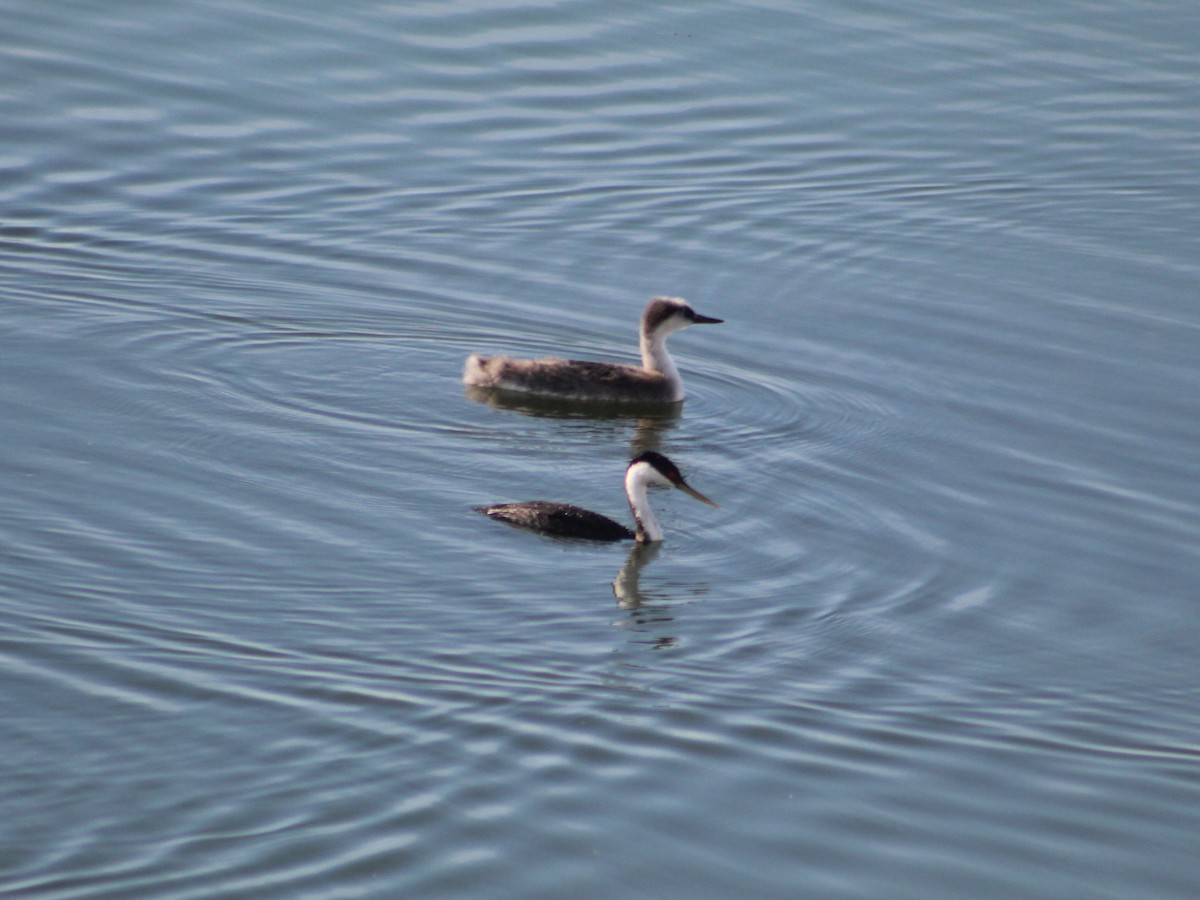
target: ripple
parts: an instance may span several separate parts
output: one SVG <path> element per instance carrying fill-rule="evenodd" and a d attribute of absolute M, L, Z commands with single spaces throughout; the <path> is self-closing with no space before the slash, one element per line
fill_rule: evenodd
<path fill-rule="evenodd" d="M 859 380 L 839 383 L 837 373 L 818 374 L 812 371 L 780 371 L 777 365 L 762 365 L 763 356 L 753 365 L 725 360 L 704 360 L 693 380 L 695 403 L 688 409 L 701 417 L 707 442 L 733 455 L 768 448 L 784 440 L 791 446 L 798 440 L 824 446 L 839 445 L 849 447 L 868 441 L 887 427 L 891 414 L 887 401 L 871 386 Z M 794 354 L 776 346 L 767 358 L 786 358 Z"/>

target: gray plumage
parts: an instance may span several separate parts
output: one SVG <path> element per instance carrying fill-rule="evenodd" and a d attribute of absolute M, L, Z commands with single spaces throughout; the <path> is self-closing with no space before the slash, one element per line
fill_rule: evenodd
<path fill-rule="evenodd" d="M 489 517 L 513 525 L 530 529 L 541 533 L 571 538 L 580 538 L 604 541 L 617 541 L 635 538 L 635 532 L 607 517 L 576 506 L 550 501 L 528 501 L 519 503 L 499 504 L 473 508 Z"/>

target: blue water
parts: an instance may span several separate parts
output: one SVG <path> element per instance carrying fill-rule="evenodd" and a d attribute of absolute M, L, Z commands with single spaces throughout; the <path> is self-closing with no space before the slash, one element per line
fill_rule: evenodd
<path fill-rule="evenodd" d="M 0 622 L 0 892 L 35 897 L 1194 897 L 1200 890 L 1200 451 L 1199 11 L 1144 1 L 965 9 L 961 4 L 446 2 L 345 7 L 235 0 L 181 5 L 0 2 Z M 671 338 L 690 396 L 677 413 L 609 415 L 491 401 L 463 392 L 461 365 L 471 351 L 634 360 L 639 310 L 656 293 L 679 295 L 726 323 Z M 470 506 L 544 496 L 625 517 L 620 477 L 632 452 L 663 450 L 720 509 L 659 492 L 652 497 L 668 536 L 658 551 L 559 542 L 501 527 Z"/>

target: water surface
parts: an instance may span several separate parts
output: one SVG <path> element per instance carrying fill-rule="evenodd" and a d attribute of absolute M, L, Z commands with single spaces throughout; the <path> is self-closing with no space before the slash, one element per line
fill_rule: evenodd
<path fill-rule="evenodd" d="M 1196 675 L 1200 412 L 1195 84 L 1200 83 L 1200 14 L 1148 2 L 970 11 L 953 4 L 694 3 L 685 5 L 445 2 L 349 8 L 234 0 L 187 6 L 7 3 L 0 52 L 0 422 L 0 720 L 0 886 L 38 897 L 839 896 L 1193 897 L 1200 886 L 1200 676 Z M 680 412 L 596 415 L 473 398 L 459 384 L 463 357 L 475 351 L 633 360 L 640 308 L 653 293 L 681 295 L 726 324 L 671 338 L 690 395 Z M 668 541 L 654 552 L 548 540 L 497 526 L 471 505 L 545 496 L 622 517 L 621 471 L 632 452 L 665 451 L 721 509 L 655 494 Z"/>

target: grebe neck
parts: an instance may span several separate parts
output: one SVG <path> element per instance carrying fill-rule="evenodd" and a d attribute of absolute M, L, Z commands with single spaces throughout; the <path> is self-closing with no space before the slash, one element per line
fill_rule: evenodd
<path fill-rule="evenodd" d="M 683 398 L 683 391 L 682 382 L 674 362 L 666 347 L 666 339 L 667 335 L 660 332 L 649 334 L 643 332 L 640 337 L 640 347 L 643 365 L 648 370 L 661 374 L 671 386 L 672 399 L 679 400 Z"/>
<path fill-rule="evenodd" d="M 630 507 L 635 521 L 636 540 L 640 543 L 661 542 L 664 538 L 662 530 L 648 501 L 647 494 L 648 482 L 654 471 L 650 466 L 643 464 L 630 467 L 626 474 L 625 485 Z"/>

